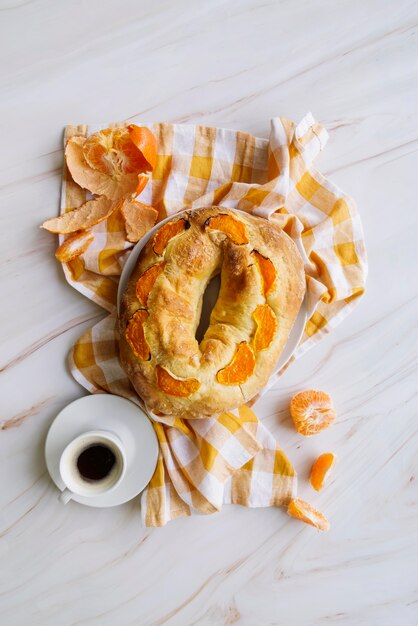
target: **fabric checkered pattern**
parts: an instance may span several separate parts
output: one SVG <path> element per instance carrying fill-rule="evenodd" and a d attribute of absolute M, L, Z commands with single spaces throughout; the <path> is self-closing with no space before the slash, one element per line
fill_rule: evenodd
<path fill-rule="evenodd" d="M 308 113 L 299 124 L 283 118 L 272 119 L 269 141 L 246 133 L 209 127 L 160 123 L 147 125 L 158 138 L 158 160 L 150 180 L 140 197 L 140 201 L 158 209 L 160 220 L 183 209 L 217 205 L 243 210 L 273 221 L 294 239 L 304 259 L 307 282 L 308 319 L 301 342 L 293 358 L 299 357 L 331 330 L 351 311 L 364 291 L 367 263 L 361 223 L 355 204 L 342 191 L 313 168 L 313 162 L 328 140 L 327 132 Z M 179 516 L 218 511 L 224 502 L 249 506 L 274 506 L 288 503 L 296 492 L 296 475 L 292 466 L 271 435 L 247 405 L 217 417 L 197 420 L 181 420 L 175 417 L 163 418 L 152 414 L 154 428 L 161 446 L 157 468 L 142 496 L 142 518 L 146 526 L 160 526 Z M 121 395 L 143 406 L 119 364 L 116 316 L 116 300 L 119 277 L 132 245 L 126 240 L 122 217 L 115 211 L 111 217 L 93 228 L 94 241 L 84 254 L 63 267 L 67 280 L 72 286 L 107 310 L 110 315 L 82 335 L 69 355 L 71 370 L 75 378 L 92 393 L 103 392 Z M 64 168 L 61 205 L 61 213 L 78 206 L 90 196 L 73 181 Z M 86 136 L 106 126 L 70 126 L 66 128 L 65 140 L 74 135 Z M 271 386 L 282 372 L 276 372 L 263 392 Z"/>

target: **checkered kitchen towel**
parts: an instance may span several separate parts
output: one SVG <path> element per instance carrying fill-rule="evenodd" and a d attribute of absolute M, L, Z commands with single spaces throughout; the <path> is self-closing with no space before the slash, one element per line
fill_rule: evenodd
<path fill-rule="evenodd" d="M 158 139 L 158 157 L 156 167 L 139 200 L 158 209 L 160 220 L 187 207 L 218 205 L 240 209 L 274 221 L 294 239 L 304 254 L 307 283 L 309 317 L 296 358 L 317 342 L 347 315 L 364 292 L 367 264 L 361 222 L 355 205 L 342 191 L 313 168 L 313 160 L 327 143 L 328 133 L 308 113 L 298 125 L 284 118 L 272 119 L 269 141 L 246 133 L 211 127 L 158 123 L 148 125 Z M 188 420 L 155 417 L 153 424 L 161 447 L 156 472 L 142 495 L 142 518 L 146 526 L 159 526 L 176 517 L 218 511 L 224 503 L 235 503 L 251 507 L 287 504 L 295 494 L 296 478 L 294 469 L 269 432 L 247 406 L 214 418 Z M 71 369 L 75 378 L 92 393 L 105 392 L 120 395 L 142 405 L 119 364 L 116 319 L 116 300 L 119 277 L 132 245 L 127 241 L 121 216 L 115 211 L 108 220 L 93 227 L 94 241 L 83 255 L 63 266 L 68 282 L 86 296 L 106 309 L 110 314 L 84 334 L 75 345 L 70 356 Z M 86 192 L 73 182 L 65 169 L 62 192 L 61 212 L 81 205 L 87 198 Z M 86 136 L 104 127 L 68 126 L 64 138 L 76 135 Z"/>

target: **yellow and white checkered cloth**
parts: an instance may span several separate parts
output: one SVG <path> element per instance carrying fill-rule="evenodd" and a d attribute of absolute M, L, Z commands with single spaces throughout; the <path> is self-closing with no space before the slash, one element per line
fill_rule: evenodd
<path fill-rule="evenodd" d="M 159 210 L 159 220 L 187 207 L 218 205 L 240 209 L 274 221 L 290 235 L 304 252 L 307 283 L 309 317 L 301 343 L 294 356 L 298 357 L 317 342 L 349 313 L 364 291 L 367 265 L 361 222 L 355 205 L 342 191 L 313 168 L 313 161 L 329 139 L 327 133 L 308 113 L 298 125 L 284 118 L 272 119 L 269 141 L 242 132 L 201 126 L 159 123 L 148 125 L 158 139 L 158 160 L 151 179 L 139 199 Z M 294 469 L 269 432 L 247 406 L 214 418 L 187 421 L 174 418 L 155 418 L 153 423 L 160 445 L 160 452 L 156 471 L 142 497 L 142 517 L 146 526 L 160 526 L 179 516 L 218 511 L 225 502 L 255 507 L 287 504 L 296 492 L 296 477 Z M 83 255 L 63 267 L 68 283 L 111 313 L 81 337 L 71 351 L 70 364 L 74 377 L 92 393 L 105 392 L 123 396 L 142 405 L 119 363 L 116 321 L 116 300 L 119 277 L 132 245 L 126 241 L 122 217 L 116 211 L 108 220 L 93 227 L 94 241 Z M 88 197 L 65 170 L 62 190 L 61 213 L 80 205 Z M 105 126 L 68 126 L 65 139 L 75 135 L 85 136 Z"/>

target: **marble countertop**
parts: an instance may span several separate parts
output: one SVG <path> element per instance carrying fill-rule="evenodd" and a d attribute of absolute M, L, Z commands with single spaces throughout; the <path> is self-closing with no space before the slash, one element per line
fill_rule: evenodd
<path fill-rule="evenodd" d="M 391 3 L 374 0 L 309 1 L 217 0 L 210 1 L 80 0 L 0 0 L 0 53 L 1 109 L 0 194 L 2 227 L 0 233 L 1 313 L 0 338 L 0 620 L 1 626 L 220 625 L 410 625 L 418 623 L 416 483 L 417 347 L 417 227 L 416 180 L 418 168 L 418 4 L 408 0 Z M 37 228 L 41 221 L 57 212 L 62 164 L 62 131 L 64 124 L 128 119 L 139 114 L 145 121 L 166 120 L 226 126 L 268 136 L 270 118 L 281 114 L 297 120 L 309 110 L 328 128 L 331 138 L 317 166 L 357 200 L 363 220 L 370 263 L 368 292 L 356 310 L 340 327 L 294 365 L 256 409 L 295 464 L 301 479 L 300 495 L 316 502 L 330 517 L 332 530 L 324 535 L 288 517 L 284 510 L 228 507 L 214 516 L 176 520 L 163 529 L 147 530 L 140 526 L 139 499 L 114 509 L 95 510 L 72 503 L 62 507 L 46 472 L 42 449 L 48 428 L 60 408 L 85 393 L 66 371 L 65 355 L 78 335 L 104 313 L 67 285 L 54 258 L 55 238 Z M 292 393 L 305 387 L 324 388 L 333 395 L 339 412 L 335 426 L 320 436 L 304 440 L 294 432 L 287 408 Z M 316 497 L 304 481 L 316 453 L 333 450 L 340 458 L 330 485 Z"/>

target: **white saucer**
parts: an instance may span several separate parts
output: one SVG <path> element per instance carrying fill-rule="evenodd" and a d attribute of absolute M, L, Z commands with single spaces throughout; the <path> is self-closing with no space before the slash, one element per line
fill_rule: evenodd
<path fill-rule="evenodd" d="M 154 226 L 133 248 L 123 268 L 119 281 L 117 299 L 117 308 L 119 313 L 120 304 L 122 296 L 125 290 L 130 276 L 134 270 L 139 256 L 143 248 L 148 241 L 163 224 L 181 216 L 185 211 L 169 216 Z M 306 296 L 294 323 L 285 346 L 281 354 L 278 362 L 272 374 L 272 376 L 286 365 L 296 350 L 302 337 L 307 320 Z M 201 318 L 207 319 L 206 328 L 208 325 L 211 311 L 216 301 L 219 288 L 219 277 L 217 277 L 218 281 L 218 286 L 215 279 L 210 283 L 204 297 L 204 302 L 208 307 L 207 311 L 202 308 Z M 232 209 L 239 213 L 246 213 L 240 210 Z M 295 242 L 298 248 L 299 248 L 298 242 Z"/>
<path fill-rule="evenodd" d="M 65 487 L 59 472 L 59 459 L 66 445 L 76 437 L 86 431 L 100 429 L 112 431 L 117 434 L 122 441 L 127 458 L 127 471 L 122 481 L 114 490 L 101 496 L 89 497 L 74 495 L 73 500 L 92 507 L 109 507 L 119 505 L 132 499 L 144 489 L 152 477 L 157 463 L 158 453 L 158 441 L 154 430 L 148 417 L 137 405 L 121 397 L 109 394 L 97 394 L 83 397 L 66 406 L 56 417 L 49 430 L 45 445 L 45 454 L 47 467 L 52 479 L 61 492 Z"/>

